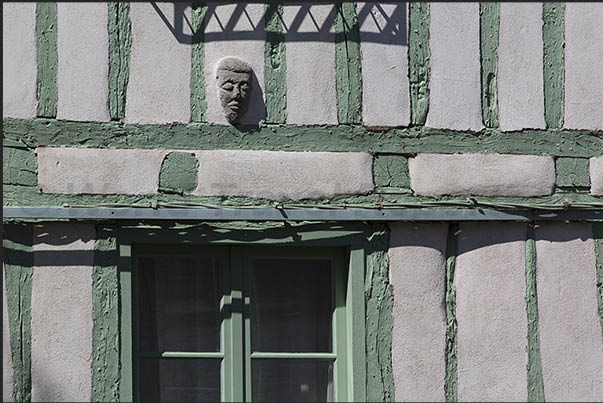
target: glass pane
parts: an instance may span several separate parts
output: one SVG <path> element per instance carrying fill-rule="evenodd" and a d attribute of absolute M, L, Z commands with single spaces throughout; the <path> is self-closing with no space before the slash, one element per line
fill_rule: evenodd
<path fill-rule="evenodd" d="M 257 259 L 252 262 L 252 295 L 251 304 L 252 314 L 251 318 L 252 330 L 251 338 L 253 351 L 275 352 L 331 352 L 331 322 L 332 318 L 331 265 L 329 260 Z"/>
<path fill-rule="evenodd" d="M 168 256 L 139 257 L 139 294 L 139 351 L 219 351 L 220 346 L 219 342 L 220 334 L 219 300 L 220 296 L 218 278 L 219 269 L 217 259 L 207 258 L 197 256 L 174 255 Z"/>
<path fill-rule="evenodd" d="M 220 359 L 145 359 L 139 360 L 139 402 L 215 402 L 220 400 Z"/>
<path fill-rule="evenodd" d="M 252 395 L 253 401 L 277 402 L 333 402 L 333 361 L 323 360 L 295 359 L 253 359 L 252 364 Z"/>

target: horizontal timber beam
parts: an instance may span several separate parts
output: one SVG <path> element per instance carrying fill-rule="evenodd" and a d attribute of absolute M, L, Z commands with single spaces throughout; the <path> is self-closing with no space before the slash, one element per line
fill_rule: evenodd
<path fill-rule="evenodd" d="M 603 220 L 603 210 L 538 211 L 534 210 L 515 210 L 511 211 L 484 209 L 405 209 L 399 208 L 367 209 L 359 208 L 337 209 L 295 208 L 136 208 L 76 208 L 54 207 L 3 207 L 3 220 L 48 220 L 63 219 L 86 220 L 173 220 L 227 221 L 234 220 L 257 221 L 376 221 L 380 222 L 395 221 L 520 221 L 524 222 L 569 220 L 573 221 L 590 220 Z"/>

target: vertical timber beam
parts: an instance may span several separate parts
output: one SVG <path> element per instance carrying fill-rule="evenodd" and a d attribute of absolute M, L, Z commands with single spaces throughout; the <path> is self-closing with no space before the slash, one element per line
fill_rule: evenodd
<path fill-rule="evenodd" d="M 598 307 L 598 311 L 601 327 L 602 342 L 603 340 L 603 222 L 593 222 L 593 233 L 595 249 L 596 263 L 596 279 Z"/>
<path fill-rule="evenodd" d="M 528 401 L 544 401 L 544 390 L 540 352 L 538 317 L 537 278 L 537 259 L 534 224 L 530 223 L 527 229 L 527 237 L 525 247 L 525 255 L 526 297 L 525 295 L 528 327 L 528 364 L 527 368 L 528 386 Z"/>
<path fill-rule="evenodd" d="M 129 64 L 131 44 L 131 23 L 129 17 L 129 2 L 109 2 L 108 6 L 109 59 L 109 110 L 111 120 L 120 120 L 124 118 L 126 105 L 126 94 L 129 75 Z"/>
<path fill-rule="evenodd" d="M 500 13 L 500 4 L 497 2 L 480 3 L 480 41 L 481 75 L 482 109 L 482 116 L 484 125 L 488 128 L 497 128 L 499 124 L 498 115 L 497 82 L 498 58 L 499 33 Z"/>
<path fill-rule="evenodd" d="M 411 114 L 411 125 L 424 125 L 426 120 L 429 104 L 429 66 L 430 52 L 429 43 L 430 7 L 429 3 L 423 2 L 409 2 L 408 33 L 408 60 L 410 92 Z"/>
<path fill-rule="evenodd" d="M 120 363 L 119 348 L 119 276 L 117 266 L 119 255 L 117 248 L 115 229 L 99 225 L 96 232 L 97 236 L 95 243 L 92 279 L 93 355 L 92 369 L 91 396 L 93 401 L 117 401 L 119 397 Z"/>
<path fill-rule="evenodd" d="M 36 7 L 37 55 L 37 117 L 55 118 L 57 113 L 58 88 L 57 85 L 58 59 L 57 40 L 57 6 L 56 2 L 38 2 Z"/>
<path fill-rule="evenodd" d="M 204 32 L 205 26 L 204 22 L 207 9 L 207 5 L 203 3 L 193 3 L 192 12 L 192 28 L 191 65 L 190 98 L 191 118 L 192 122 L 206 122 L 206 115 L 207 103 L 206 105 L 204 68 L 205 61 L 204 38 Z"/>
<path fill-rule="evenodd" d="M 362 80 L 359 25 L 357 16 L 356 3 L 345 2 L 337 5 L 337 15 L 335 23 L 336 57 L 337 96 L 338 112 L 338 120 L 340 124 L 358 124 L 362 122 Z"/>
<path fill-rule="evenodd" d="M 458 397 L 457 354 L 457 331 L 456 308 L 456 297 L 455 274 L 457 254 L 457 234 L 460 227 L 455 223 L 450 223 L 448 231 L 448 236 L 446 250 L 446 291 L 445 296 L 446 318 L 447 327 L 446 328 L 446 371 L 444 388 L 445 392 L 445 400 L 448 402 L 458 402 Z"/>
<path fill-rule="evenodd" d="M 14 399 L 18 402 L 31 402 L 31 314 L 33 262 L 33 230 L 31 225 L 25 224 L 5 224 L 3 241 L 4 265 L 6 280 L 5 288 L 9 323 L 10 345 L 13 367 Z"/>
<path fill-rule="evenodd" d="M 564 120 L 563 116 L 564 94 L 564 58 L 565 36 L 565 3 L 547 2 L 543 2 L 543 42 L 544 50 L 543 54 L 544 82 L 545 120 L 547 129 L 559 129 L 563 127 Z"/>
<path fill-rule="evenodd" d="M 283 14 L 283 1 L 266 4 L 265 20 L 266 26 L 265 60 L 264 79 L 266 98 L 266 123 L 283 124 L 286 122 L 286 58 L 285 41 L 282 22 Z"/>

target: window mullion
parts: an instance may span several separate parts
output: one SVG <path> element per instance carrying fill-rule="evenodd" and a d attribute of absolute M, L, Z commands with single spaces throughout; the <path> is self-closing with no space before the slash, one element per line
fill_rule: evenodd
<path fill-rule="evenodd" d="M 245 391 L 245 372 L 244 365 L 245 361 L 244 338 L 244 295 L 243 291 L 244 287 L 244 262 L 243 255 L 240 248 L 235 247 L 231 247 L 230 270 L 231 275 L 230 304 L 231 308 L 230 319 L 230 334 L 229 349 L 230 361 L 227 366 L 229 371 L 228 375 L 232 386 L 231 391 L 231 399 L 224 399 L 232 401 L 244 401 Z"/>

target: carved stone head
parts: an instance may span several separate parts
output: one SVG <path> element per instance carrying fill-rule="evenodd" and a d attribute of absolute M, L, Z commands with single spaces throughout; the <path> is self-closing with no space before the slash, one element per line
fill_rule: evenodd
<path fill-rule="evenodd" d="M 234 57 L 224 57 L 218 63 L 216 69 L 216 81 L 218 97 L 226 119 L 231 124 L 236 124 L 246 112 L 249 102 L 250 94 L 252 90 L 252 69 L 250 65 L 241 59 Z"/>

